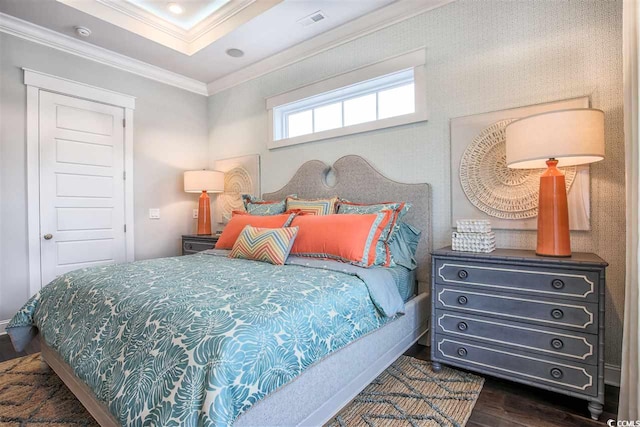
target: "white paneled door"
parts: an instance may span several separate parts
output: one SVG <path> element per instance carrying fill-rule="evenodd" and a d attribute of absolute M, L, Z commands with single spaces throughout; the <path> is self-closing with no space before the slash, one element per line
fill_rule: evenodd
<path fill-rule="evenodd" d="M 108 105 L 41 91 L 39 103 L 40 191 L 41 270 L 42 287 L 58 276 L 69 271 L 92 266 L 126 261 L 125 218 L 124 151 L 124 109 Z"/>

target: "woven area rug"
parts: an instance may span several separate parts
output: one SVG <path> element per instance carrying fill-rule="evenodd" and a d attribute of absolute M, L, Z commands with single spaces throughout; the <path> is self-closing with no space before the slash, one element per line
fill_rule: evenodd
<path fill-rule="evenodd" d="M 40 353 L 0 363 L 0 427 L 46 427 L 86 426 L 97 427 L 99 426 L 54 372 L 45 372 L 40 369 Z"/>
<path fill-rule="evenodd" d="M 329 425 L 333 426 L 387 426 L 391 427 L 412 426 L 464 426 L 470 415 L 481 389 L 484 380 L 480 377 L 444 367 L 440 373 L 433 373 L 430 363 L 405 356 L 401 356 L 349 404 Z M 53 372 L 43 372 L 40 368 L 39 353 L 0 363 L 0 427 L 60 427 L 83 426 L 97 427 L 98 425 L 75 397 Z"/>
<path fill-rule="evenodd" d="M 386 426 L 390 427 L 413 426 L 429 426 L 456 427 L 465 425 L 471 414 L 484 382 L 482 377 L 444 367 L 436 374 L 431 368 L 431 363 L 406 356 L 401 356 L 366 388 L 326 426 L 332 427 L 345 426 Z"/>

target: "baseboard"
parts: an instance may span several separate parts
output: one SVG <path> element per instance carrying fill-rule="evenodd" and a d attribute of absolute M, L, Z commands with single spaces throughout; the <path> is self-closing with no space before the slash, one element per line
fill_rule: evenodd
<path fill-rule="evenodd" d="M 619 366 L 605 363 L 605 371 L 604 375 L 605 379 L 605 384 L 620 387 L 621 371 L 621 367 Z"/>
<path fill-rule="evenodd" d="M 2 335 L 6 334 L 6 326 L 9 324 L 10 320 L 0 320 L 0 335 Z"/>

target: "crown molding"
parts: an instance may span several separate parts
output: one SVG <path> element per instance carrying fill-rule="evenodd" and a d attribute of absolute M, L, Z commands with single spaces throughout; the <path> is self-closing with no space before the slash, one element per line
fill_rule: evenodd
<path fill-rule="evenodd" d="M 120 0 L 55 0 L 61 3 L 167 47 L 186 55 L 191 56 L 228 34 L 247 22 L 282 2 L 284 0 L 232 0 L 191 27 L 186 29 L 152 13 L 133 3 Z"/>
<path fill-rule="evenodd" d="M 76 8 L 92 15 L 96 16 L 101 9 L 97 8 L 101 6 L 109 8 L 123 15 L 125 15 L 137 21 L 142 24 L 147 25 L 164 32 L 183 41 L 188 42 L 189 38 L 189 31 L 179 26 L 165 20 L 133 4 L 125 1 L 105 0 L 95 0 L 95 3 L 91 2 L 78 2 L 77 4 L 72 0 L 55 0 L 61 3 Z"/>
<path fill-rule="evenodd" d="M 424 0 L 420 2 L 420 7 L 416 7 L 416 2 L 412 0 L 400 0 L 331 30 L 242 69 L 206 84 L 202 82 L 97 46 L 0 12 L 0 31 L 24 39 L 153 80 L 201 95 L 212 95 L 308 58 L 379 30 L 455 1 L 456 0 Z"/>
<path fill-rule="evenodd" d="M 181 26 L 163 18 L 147 10 L 130 0 L 93 0 L 120 12 L 129 15 L 143 23 L 165 29 L 171 33 L 187 41 L 191 41 L 201 33 L 206 31 L 224 21 L 258 0 L 231 0 L 218 9 L 189 26 Z M 79 0 L 55 0 L 59 2 L 76 7 L 73 2 Z M 87 0 L 81 0 L 83 3 Z"/>
<path fill-rule="evenodd" d="M 417 6 L 416 0 L 398 0 L 393 3 L 333 29 L 260 61 L 208 83 L 207 88 L 209 96 L 283 68 L 336 47 L 426 12 L 450 3 L 456 0 L 421 0 Z"/>
<path fill-rule="evenodd" d="M 206 84 L 202 82 L 129 57 L 89 43 L 79 40 L 57 32 L 0 12 L 0 31 L 20 38 L 84 58 L 153 80 L 201 95 L 207 95 Z"/>

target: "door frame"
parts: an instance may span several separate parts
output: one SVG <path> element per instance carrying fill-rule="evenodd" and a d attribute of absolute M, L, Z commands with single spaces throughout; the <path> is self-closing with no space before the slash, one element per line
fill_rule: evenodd
<path fill-rule="evenodd" d="M 125 211 L 125 257 L 127 261 L 134 261 L 134 223 L 133 164 L 134 124 L 135 97 L 63 78 L 26 68 L 22 68 L 24 72 L 24 81 L 27 91 L 26 115 L 27 175 L 28 256 L 29 270 L 29 291 L 32 296 L 41 289 L 41 240 L 40 217 L 40 159 L 39 128 L 39 108 L 40 90 L 124 108 L 125 125 L 124 130 Z"/>

